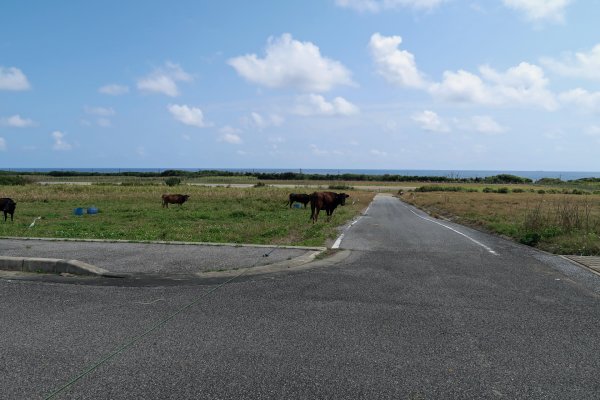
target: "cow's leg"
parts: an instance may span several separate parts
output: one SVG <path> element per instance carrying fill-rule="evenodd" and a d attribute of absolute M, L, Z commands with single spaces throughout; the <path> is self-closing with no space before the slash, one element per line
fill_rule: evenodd
<path fill-rule="evenodd" d="M 4 220 L 6 223 L 7 219 L 7 211 L 3 211 L 4 215 Z"/>

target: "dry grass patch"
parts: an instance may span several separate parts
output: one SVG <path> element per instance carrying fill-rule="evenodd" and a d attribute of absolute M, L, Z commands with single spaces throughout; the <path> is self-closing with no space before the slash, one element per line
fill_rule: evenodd
<path fill-rule="evenodd" d="M 521 193 L 442 192 L 411 193 L 402 194 L 403 199 L 431 213 L 439 215 L 510 237 L 523 243 L 556 253 L 565 254 L 600 255 L 600 195 L 580 195 Z"/>

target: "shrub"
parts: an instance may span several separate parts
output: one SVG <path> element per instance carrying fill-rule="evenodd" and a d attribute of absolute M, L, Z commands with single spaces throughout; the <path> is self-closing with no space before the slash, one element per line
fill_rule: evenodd
<path fill-rule="evenodd" d="M 494 189 L 489 187 L 485 187 L 483 190 L 484 193 L 494 193 L 497 191 Z"/>
<path fill-rule="evenodd" d="M 267 185 L 263 182 L 257 182 L 253 187 L 257 188 L 260 187 L 264 187 Z"/>
<path fill-rule="evenodd" d="M 439 192 L 437 191 L 446 192 L 458 192 L 465 191 L 467 190 L 463 187 L 457 186 L 440 186 L 429 185 L 425 186 L 422 186 L 416 189 L 415 190 L 415 191 L 420 192 Z"/>
<path fill-rule="evenodd" d="M 509 188 L 505 187 L 502 187 L 498 189 L 497 192 L 498 193 L 506 194 L 510 192 Z"/>
<path fill-rule="evenodd" d="M 511 190 L 513 191 L 511 192 L 516 193 L 523 193 L 525 190 L 521 188 L 515 188 Z"/>
<path fill-rule="evenodd" d="M 4 186 L 15 185 L 24 185 L 28 183 L 30 183 L 30 181 L 26 179 L 21 176 L 0 176 L 0 185 L 6 185 Z"/>
<path fill-rule="evenodd" d="M 540 234 L 536 232 L 527 232 L 522 235 L 520 239 L 519 238 L 520 243 L 530 246 L 536 246 L 541 238 Z"/>
<path fill-rule="evenodd" d="M 545 194 L 546 192 L 545 190 L 541 189 L 540 189 L 536 192 L 539 194 Z"/>
<path fill-rule="evenodd" d="M 354 187 L 344 184 L 333 184 L 328 186 L 328 188 L 332 190 L 352 190 L 353 188 Z"/>
<path fill-rule="evenodd" d="M 182 179 L 174 177 L 170 177 L 170 178 L 165 179 L 165 184 L 168 186 L 175 186 L 180 184 Z"/>

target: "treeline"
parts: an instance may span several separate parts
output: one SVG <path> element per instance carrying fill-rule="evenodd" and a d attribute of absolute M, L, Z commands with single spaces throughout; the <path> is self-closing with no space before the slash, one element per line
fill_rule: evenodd
<path fill-rule="evenodd" d="M 210 170 L 189 171 L 169 169 L 159 172 L 137 172 L 133 171 L 113 172 L 87 172 L 60 170 L 45 172 L 22 172 L 0 171 L 0 176 L 5 175 L 30 175 L 58 177 L 88 177 L 115 176 L 149 178 L 175 177 L 184 178 L 219 177 L 246 177 L 261 180 L 293 180 L 302 181 L 306 180 L 319 181 L 337 181 L 412 182 L 447 183 L 474 183 L 507 184 L 532 183 L 531 179 L 508 174 L 503 174 L 486 177 L 464 178 L 440 176 L 416 176 L 387 174 L 381 175 L 357 174 L 346 173 L 342 174 L 311 174 L 299 172 L 269 172 Z"/>

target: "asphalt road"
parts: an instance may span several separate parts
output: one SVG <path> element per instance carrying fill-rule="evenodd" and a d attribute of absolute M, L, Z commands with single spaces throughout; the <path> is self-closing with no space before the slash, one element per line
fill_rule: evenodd
<path fill-rule="evenodd" d="M 345 232 L 341 245 L 350 255 L 340 264 L 289 273 L 268 274 L 218 285 L 197 285 L 138 287 L 96 286 L 0 279 L 0 399 L 39 399 L 65 386 L 54 398 L 85 399 L 226 399 L 233 398 L 282 399 L 600 399 L 600 340 L 596 331 L 600 323 L 600 277 L 558 258 L 450 223 L 430 219 L 392 197 L 377 196 L 366 215 Z"/>

